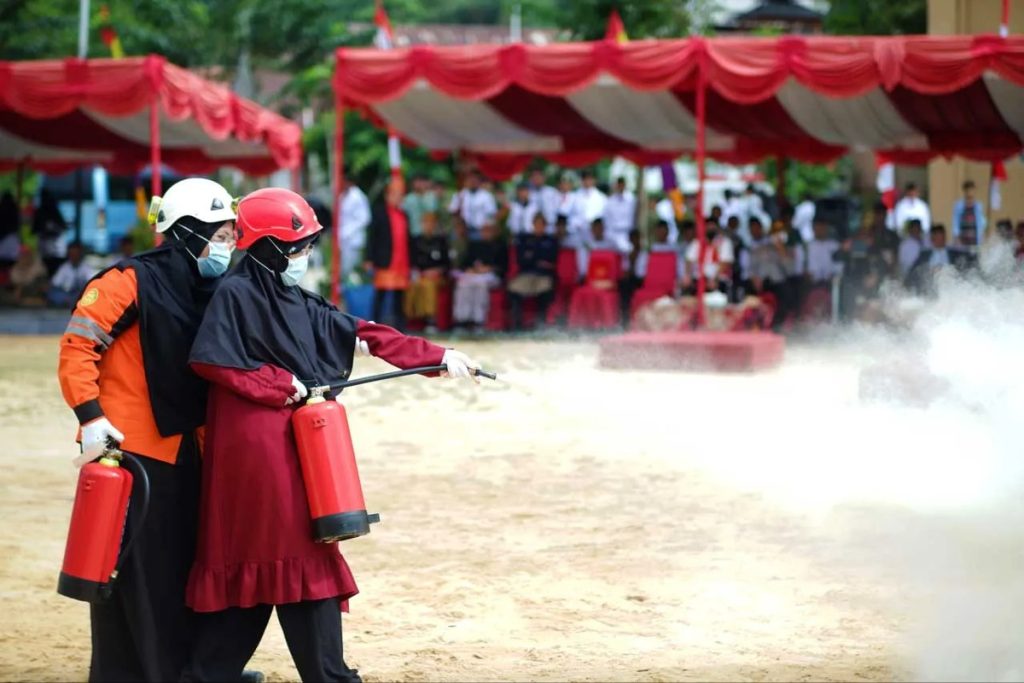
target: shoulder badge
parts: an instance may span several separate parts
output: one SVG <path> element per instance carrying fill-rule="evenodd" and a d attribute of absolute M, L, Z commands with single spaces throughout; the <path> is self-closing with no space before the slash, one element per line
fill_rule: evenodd
<path fill-rule="evenodd" d="M 85 307 L 91 306 L 93 304 L 99 299 L 99 289 L 94 287 L 87 290 L 82 297 L 79 303 L 80 306 Z"/>

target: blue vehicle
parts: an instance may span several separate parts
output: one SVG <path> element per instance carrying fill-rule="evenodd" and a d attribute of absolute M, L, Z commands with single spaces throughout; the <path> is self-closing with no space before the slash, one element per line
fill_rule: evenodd
<path fill-rule="evenodd" d="M 99 254 L 106 254 L 116 250 L 119 240 L 136 227 L 138 219 L 135 197 L 135 186 L 139 183 L 148 190 L 150 183 L 150 171 L 148 167 L 141 172 L 138 177 L 110 175 L 100 166 L 82 168 L 81 240 L 87 251 Z M 75 219 L 76 171 L 59 176 L 45 175 L 41 177 L 40 190 L 46 189 L 56 198 L 59 208 L 69 227 L 66 237 L 68 244 L 76 238 Z M 183 177 L 164 168 L 162 176 L 163 187 L 167 187 Z"/>

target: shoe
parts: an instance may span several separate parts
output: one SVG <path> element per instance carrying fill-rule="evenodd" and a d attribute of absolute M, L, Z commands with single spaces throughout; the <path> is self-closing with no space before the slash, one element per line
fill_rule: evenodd
<path fill-rule="evenodd" d="M 250 670 L 244 670 L 241 677 L 241 683 L 265 683 L 266 677 L 262 671 Z"/>

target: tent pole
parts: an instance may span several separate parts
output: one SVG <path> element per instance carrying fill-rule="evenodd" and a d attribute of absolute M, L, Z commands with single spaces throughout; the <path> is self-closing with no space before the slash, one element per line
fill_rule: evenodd
<path fill-rule="evenodd" d="M 83 170 L 81 166 L 75 169 L 74 187 L 74 195 L 75 199 L 74 210 L 74 241 L 78 243 L 82 243 L 82 209 L 84 184 L 83 177 Z"/>
<path fill-rule="evenodd" d="M 341 276 L 341 257 L 342 213 L 341 208 L 342 188 L 344 176 L 344 107 L 341 93 L 336 91 L 336 121 L 334 135 L 335 155 L 333 187 L 334 191 L 335 230 L 333 243 L 331 271 L 331 300 L 336 306 L 340 306 L 342 289 Z"/>
<path fill-rule="evenodd" d="M 786 158 L 781 155 L 776 156 L 777 180 L 776 193 L 779 205 L 785 204 L 788 205 L 788 200 L 786 196 L 787 167 Z"/>
<path fill-rule="evenodd" d="M 159 117 L 159 102 L 158 97 L 155 93 L 149 111 L 150 137 L 151 193 L 153 197 L 162 196 L 161 153 L 161 147 Z M 155 244 L 160 245 L 163 241 L 161 236 L 158 232 L 155 236 Z"/>
<path fill-rule="evenodd" d="M 698 169 L 698 186 L 696 206 L 697 237 L 699 241 L 699 251 L 697 267 L 697 323 L 699 328 L 704 327 L 706 321 L 705 314 L 704 297 L 706 290 L 704 267 L 707 245 L 707 232 L 704 207 L 704 199 L 706 140 L 706 80 L 705 57 L 703 50 L 699 56 L 696 92 L 696 161 Z"/>

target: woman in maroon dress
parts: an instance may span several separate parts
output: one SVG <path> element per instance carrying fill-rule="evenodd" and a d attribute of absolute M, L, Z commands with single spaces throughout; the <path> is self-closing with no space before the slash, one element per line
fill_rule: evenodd
<path fill-rule="evenodd" d="M 255 652 L 275 606 L 290 651 L 302 681 L 359 681 L 343 660 L 340 609 L 358 590 L 337 545 L 313 542 L 310 517 L 290 419 L 294 408 L 307 393 L 306 386 L 335 383 L 350 376 L 354 351 L 359 347 L 401 368 L 445 364 L 451 377 L 471 377 L 475 363 L 462 354 L 340 312 L 325 300 L 296 286 L 321 228 L 311 208 L 299 195 L 284 189 L 264 189 L 246 196 L 238 206 L 239 247 L 249 249 L 245 258 L 228 274 L 211 302 L 192 349 L 191 368 L 211 383 L 205 444 L 198 548 L 188 585 L 187 602 L 200 616 L 191 674 L 199 681 L 239 680 L 244 665 Z"/>

